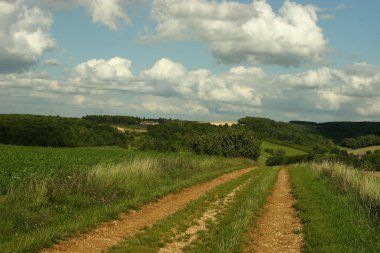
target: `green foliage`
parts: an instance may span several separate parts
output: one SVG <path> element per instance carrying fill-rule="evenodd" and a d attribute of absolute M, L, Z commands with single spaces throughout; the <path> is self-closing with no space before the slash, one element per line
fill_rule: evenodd
<path fill-rule="evenodd" d="M 98 123 L 108 124 L 123 125 L 139 125 L 142 120 L 141 118 L 132 116 L 127 116 L 109 115 L 87 115 L 82 118 L 89 121 L 92 121 Z"/>
<path fill-rule="evenodd" d="M 337 182 L 328 177 L 314 173 L 309 167 L 297 167 L 290 170 L 292 176 L 293 192 L 298 200 L 296 206 L 299 211 L 301 220 L 303 222 L 304 240 L 305 240 L 303 252 L 380 252 L 380 230 L 378 225 L 368 216 L 366 211 L 355 196 L 343 192 L 337 186 Z"/>
<path fill-rule="evenodd" d="M 316 150 L 310 154 L 310 160 L 313 160 L 317 162 L 330 161 L 343 163 L 347 165 L 352 166 L 359 169 L 375 171 L 380 171 L 380 150 L 373 151 L 375 152 L 368 151 L 363 155 L 356 155 L 349 153 L 345 150 L 340 150 L 337 148 L 329 150 Z"/>
<path fill-rule="evenodd" d="M 359 136 L 374 135 L 380 136 L 380 122 L 332 122 L 320 123 L 310 122 L 296 121 L 292 121 L 291 123 L 300 125 L 309 126 L 317 131 L 325 137 L 333 139 L 335 142 L 340 143 L 343 139 L 348 138 L 355 138 Z"/>
<path fill-rule="evenodd" d="M 172 120 L 168 120 L 164 122 L 157 125 L 149 126 L 147 135 L 150 136 L 141 138 L 148 141 L 149 145 L 142 144 L 138 144 L 137 147 L 143 147 L 143 149 L 148 150 L 148 149 L 162 152 L 175 151 L 179 152 L 184 151 L 192 151 L 192 147 L 191 145 L 194 138 L 196 136 L 217 131 L 218 127 L 205 123 L 201 123 L 189 121 Z"/>
<path fill-rule="evenodd" d="M 309 152 L 312 147 L 316 145 L 327 146 L 333 146 L 332 142 L 322 136 L 312 128 L 306 126 L 286 123 L 282 122 L 276 122 L 276 121 L 264 118 L 252 117 L 246 117 L 238 120 L 239 123 L 244 125 L 248 129 L 252 131 L 261 138 L 281 144 L 290 145 Z"/>
<path fill-rule="evenodd" d="M 140 136 L 135 139 L 133 146 L 139 150 L 153 150 L 162 152 L 175 151 L 179 152 L 186 151 L 193 151 L 199 154 L 216 155 L 230 157 L 246 157 L 252 159 L 257 159 L 260 153 L 260 142 L 252 133 L 239 126 L 227 127 L 229 126 L 214 126 L 210 124 L 187 121 L 169 120 L 160 124 L 148 127 L 148 133 Z"/>
<path fill-rule="evenodd" d="M 228 157 L 244 157 L 249 158 L 255 160 L 259 157 L 260 153 L 260 142 L 251 132 L 244 129 L 240 127 L 230 127 L 228 128 L 224 128 L 219 131 L 215 133 L 209 133 L 202 135 L 198 136 L 198 138 L 193 141 L 193 149 L 196 153 L 201 154 L 216 155 Z"/>
<path fill-rule="evenodd" d="M 376 145 L 380 145 L 380 136 L 375 135 L 371 134 L 373 135 L 358 136 L 360 137 L 352 138 L 347 138 L 343 139 L 342 144 L 342 146 L 350 148 L 355 149 L 366 147 L 374 146 Z"/>
<path fill-rule="evenodd" d="M 32 146 L 70 147 L 101 146 L 108 146 L 117 145 L 123 147 L 127 147 L 130 141 L 131 137 L 118 131 L 112 127 L 107 125 L 102 125 L 82 119 L 72 118 L 67 118 L 55 116 L 21 115 L 0 115 L 0 143 L 5 144 Z"/>
<path fill-rule="evenodd" d="M 329 122 L 327 123 L 320 123 L 317 127 L 320 132 L 326 136 L 328 136 L 339 142 L 341 139 L 347 138 L 365 135 L 370 135 L 372 134 L 380 136 L 380 122 Z"/>

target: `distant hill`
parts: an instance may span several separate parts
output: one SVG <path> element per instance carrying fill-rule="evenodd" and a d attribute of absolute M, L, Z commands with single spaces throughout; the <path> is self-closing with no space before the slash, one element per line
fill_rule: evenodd
<path fill-rule="evenodd" d="M 277 143 L 285 145 L 291 145 L 298 148 L 309 152 L 313 147 L 318 146 L 325 147 L 333 145 L 331 141 L 323 136 L 317 131 L 309 125 L 299 124 L 293 124 L 282 122 L 280 122 L 265 118 L 253 117 L 246 117 L 238 120 L 239 123 L 245 125 L 249 129 L 258 134 L 261 138 Z"/>
<path fill-rule="evenodd" d="M 298 125 L 302 125 L 306 126 L 311 127 L 316 130 L 322 135 L 327 138 L 333 139 L 336 143 L 340 143 L 346 138 L 356 138 L 360 136 L 375 135 L 380 136 L 380 122 L 333 122 L 319 123 L 304 121 L 290 121 L 291 124 Z"/>

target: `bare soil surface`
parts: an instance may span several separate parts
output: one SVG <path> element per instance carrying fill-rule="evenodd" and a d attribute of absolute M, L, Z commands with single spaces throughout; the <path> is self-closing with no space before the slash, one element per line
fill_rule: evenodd
<path fill-rule="evenodd" d="M 144 228 L 150 226 L 180 209 L 185 207 L 191 201 L 196 199 L 217 186 L 239 177 L 244 174 L 252 170 L 254 168 L 248 168 L 229 173 L 204 183 L 193 186 L 179 192 L 167 195 L 155 202 L 145 205 L 138 211 L 134 211 L 127 213 L 121 214 L 118 220 L 109 221 L 101 224 L 86 234 L 80 235 L 69 239 L 58 244 L 51 248 L 42 250 L 42 253 L 62 252 L 79 253 L 84 253 L 101 252 L 121 242 L 126 238 L 135 234 Z"/>
<path fill-rule="evenodd" d="M 198 233 L 202 231 L 208 231 L 208 224 L 217 222 L 217 216 L 225 211 L 229 204 L 235 199 L 236 193 L 240 191 L 250 180 L 247 180 L 246 182 L 240 185 L 234 189 L 228 194 L 223 198 L 218 200 L 211 204 L 210 208 L 207 209 L 198 220 L 196 220 L 195 224 L 189 227 L 185 232 L 178 234 L 173 238 L 172 237 L 172 242 L 167 244 L 158 251 L 158 253 L 182 253 L 184 248 L 190 245 L 194 241 L 198 238 Z"/>
<path fill-rule="evenodd" d="M 289 178 L 289 173 L 287 169 L 281 169 L 278 176 L 278 179 L 268 200 L 265 206 L 263 215 L 258 219 L 256 229 L 255 229 L 247 235 L 251 241 L 247 243 L 244 252 L 254 252 L 267 253 L 271 252 L 276 253 L 280 252 L 285 253 L 292 252 L 301 252 L 303 240 L 302 227 L 296 211 L 293 207 L 295 200 L 291 193 L 291 186 Z"/>
<path fill-rule="evenodd" d="M 380 177 L 380 172 L 377 171 L 373 172 L 368 171 L 368 172 L 365 173 L 370 176 Z"/>

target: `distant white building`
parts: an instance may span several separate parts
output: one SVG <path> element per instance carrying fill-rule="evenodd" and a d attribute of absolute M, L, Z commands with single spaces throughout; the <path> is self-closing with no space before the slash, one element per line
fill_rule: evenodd
<path fill-rule="evenodd" d="M 141 124 L 142 125 L 146 126 L 157 125 L 158 123 L 159 122 L 151 121 L 142 121 Z"/>
<path fill-rule="evenodd" d="M 222 126 L 227 124 L 229 126 L 240 124 L 236 121 L 222 121 L 220 122 L 207 122 L 210 123 L 212 125 L 218 126 Z"/>

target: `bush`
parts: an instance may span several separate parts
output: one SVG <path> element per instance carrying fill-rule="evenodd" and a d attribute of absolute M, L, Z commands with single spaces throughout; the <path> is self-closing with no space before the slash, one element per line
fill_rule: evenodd
<path fill-rule="evenodd" d="M 211 134 L 207 134 L 201 135 L 194 139 L 192 147 L 195 152 L 199 154 L 216 155 L 228 157 L 244 157 L 249 158 L 255 160 L 259 157 L 260 153 L 260 140 L 251 133 L 251 132 L 239 127 L 232 127 L 230 128 L 223 128 L 220 132 Z"/>

